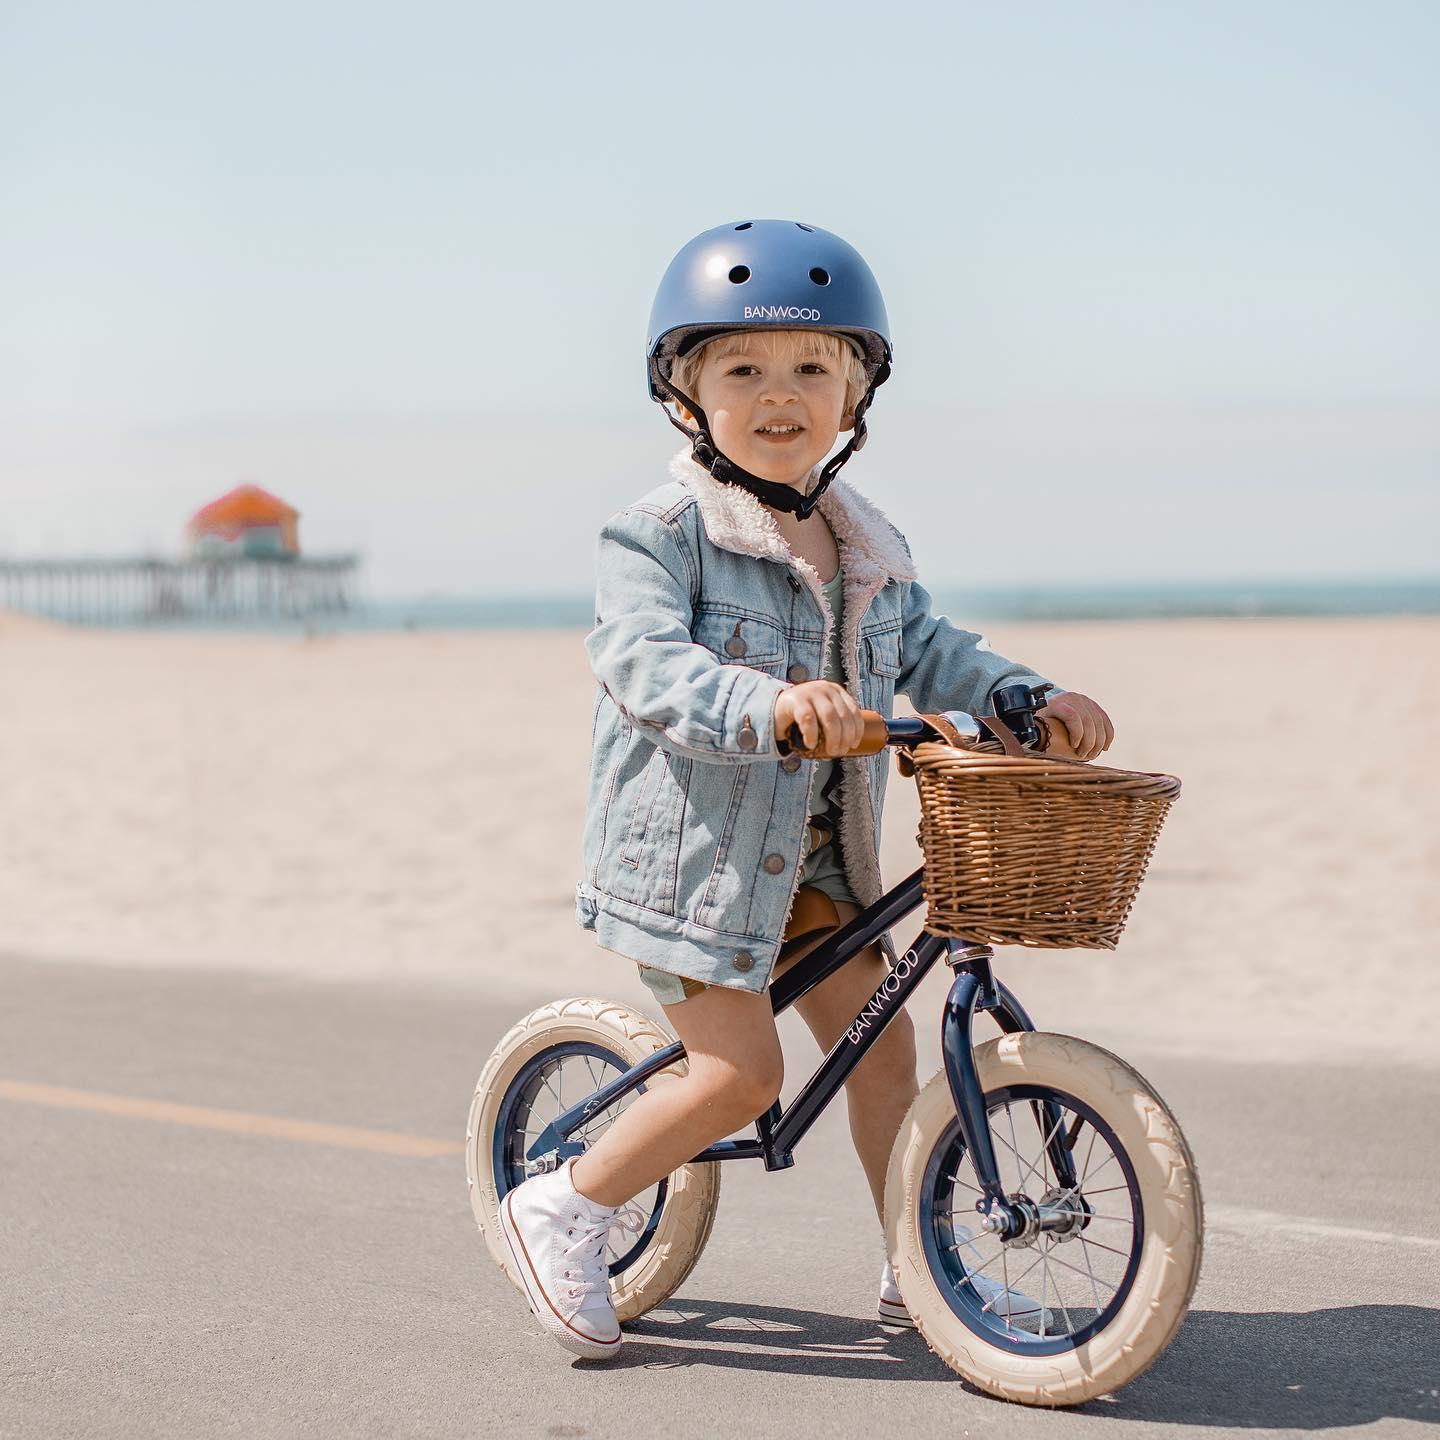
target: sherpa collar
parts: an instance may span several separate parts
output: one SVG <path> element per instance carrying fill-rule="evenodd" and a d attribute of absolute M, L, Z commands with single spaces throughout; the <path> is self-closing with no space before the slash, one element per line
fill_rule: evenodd
<path fill-rule="evenodd" d="M 899 535 L 878 508 L 845 481 L 837 478 L 828 487 L 817 505 L 844 551 L 842 565 L 849 586 L 868 591 L 882 587 L 888 580 L 912 581 L 917 574 Z M 718 482 L 683 449 L 671 459 L 670 473 L 695 494 L 709 541 L 721 548 L 793 565 L 797 559 L 779 529 L 772 513 L 754 496 L 739 487 Z"/>

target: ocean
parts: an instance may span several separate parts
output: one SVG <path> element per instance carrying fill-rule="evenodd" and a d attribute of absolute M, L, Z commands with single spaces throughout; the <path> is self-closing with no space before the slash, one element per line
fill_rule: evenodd
<path fill-rule="evenodd" d="M 938 585 L 931 593 L 934 609 L 960 623 L 1000 620 L 1070 621 L 1194 618 L 1440 615 L 1440 578 L 1409 580 L 1191 583 L 1179 584 L 957 589 Z M 593 623 L 593 599 L 588 593 L 510 597 L 461 595 L 373 599 L 342 616 L 317 616 L 308 621 L 282 622 L 262 628 L 345 630 L 429 630 L 588 627 Z"/>
<path fill-rule="evenodd" d="M 1001 620 L 1064 621 L 1152 619 L 1440 615 L 1440 578 L 1413 579 L 1285 581 L 957 588 L 938 585 L 931 591 L 934 609 L 962 625 Z M 348 612 L 304 617 L 213 620 L 180 617 L 134 622 L 134 628 L 153 630 L 214 630 L 286 633 L 589 627 L 593 620 L 593 599 L 587 592 L 522 596 L 430 594 L 425 596 L 361 598 Z M 69 619 L 63 612 L 50 612 L 50 618 Z"/>

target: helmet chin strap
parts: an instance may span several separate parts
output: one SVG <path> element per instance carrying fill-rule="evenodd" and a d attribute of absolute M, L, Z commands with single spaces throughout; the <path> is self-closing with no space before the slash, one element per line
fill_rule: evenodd
<path fill-rule="evenodd" d="M 667 409 L 666 418 L 691 441 L 692 458 L 718 481 L 743 488 L 769 507 L 789 512 L 804 520 L 815 510 L 821 496 L 849 458 L 864 445 L 867 434 L 864 417 L 876 388 L 889 368 L 873 381 L 856 407 L 852 437 L 842 450 L 830 459 L 821 470 L 817 485 L 806 495 L 791 486 L 766 480 L 749 472 L 719 451 L 710 433 L 707 418 L 697 403 L 674 388 L 656 367 L 653 372 L 656 385 L 695 417 L 699 428 L 693 431 Z"/>

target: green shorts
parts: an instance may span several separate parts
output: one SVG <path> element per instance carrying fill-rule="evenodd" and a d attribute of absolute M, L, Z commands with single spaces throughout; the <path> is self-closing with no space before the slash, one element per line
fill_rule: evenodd
<path fill-rule="evenodd" d="M 799 884 L 815 885 L 833 900 L 858 904 L 849 887 L 842 866 L 838 843 L 833 838 L 813 851 L 809 849 L 809 827 L 802 850 L 802 860 Z M 698 994 L 706 988 L 704 982 L 641 964 L 638 968 L 641 979 L 663 1006 L 677 1004 Z"/>

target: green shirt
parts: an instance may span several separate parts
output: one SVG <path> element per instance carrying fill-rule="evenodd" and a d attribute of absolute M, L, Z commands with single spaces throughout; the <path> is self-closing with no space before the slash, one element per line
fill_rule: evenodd
<path fill-rule="evenodd" d="M 814 678 L 832 681 L 843 685 L 844 681 L 841 652 L 841 637 L 844 620 L 843 601 L 843 574 L 838 568 L 836 576 L 822 587 L 834 616 L 834 624 L 826 652 L 822 659 L 822 673 Z M 821 792 L 835 770 L 836 761 L 825 759 L 816 761 L 812 776 L 809 805 L 809 814 L 826 814 L 833 807 Z"/>

